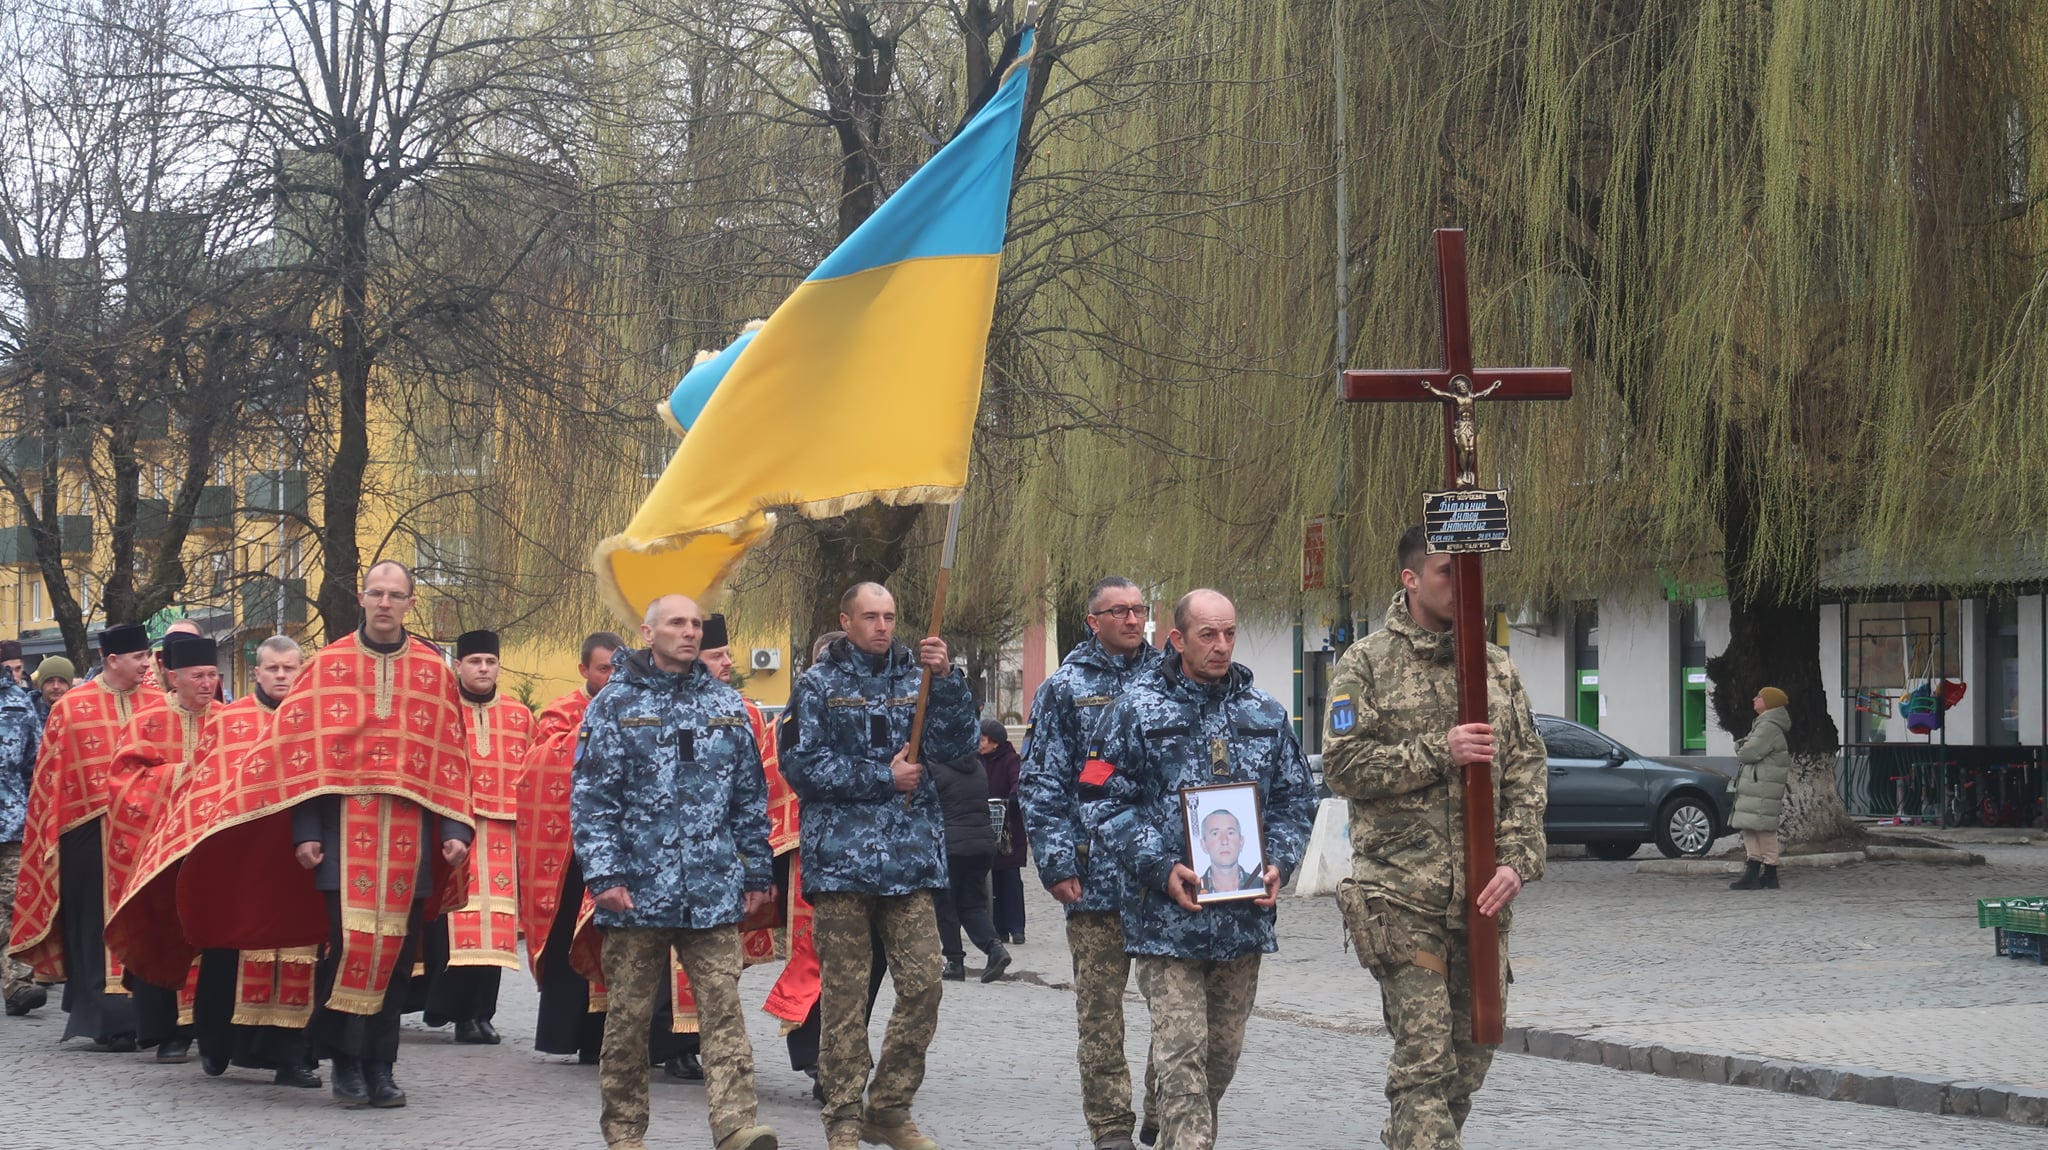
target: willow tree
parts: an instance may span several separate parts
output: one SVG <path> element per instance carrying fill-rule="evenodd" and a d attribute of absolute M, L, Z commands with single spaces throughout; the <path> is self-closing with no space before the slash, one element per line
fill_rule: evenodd
<path fill-rule="evenodd" d="M 1504 477 L 1523 495 L 1534 553 L 1520 556 L 1521 579 L 1554 592 L 1574 586 L 1581 556 L 1596 570 L 1718 557 L 1732 603 L 1731 643 L 1708 663 L 1719 724 L 1744 735 L 1755 689 L 1773 683 L 1793 697 L 1795 772 L 1784 831 L 1796 840 L 1854 833 L 1835 792 L 1831 758 L 1838 744 L 1819 667 L 1819 564 L 1848 547 L 1893 556 L 2000 535 L 2043 504 L 2043 444 L 2012 429 L 2042 427 L 2041 369 L 2018 354 L 2040 325 L 2027 306 L 2045 264 L 2026 140 L 2040 105 L 2041 26 L 2031 9 L 1989 2 L 1858 4 L 1737 0 L 1652 0 L 1602 4 L 1497 2 L 1363 7 L 1349 31 L 1359 48 L 1365 194 L 1350 206 L 1360 234 L 1377 238 L 1361 328 L 1417 331 L 1433 301 L 1386 289 L 1424 223 L 1461 223 L 1476 232 L 1488 347 L 1497 355 L 1571 358 L 1582 370 L 1581 398 L 1564 411 L 1506 418 Z"/>

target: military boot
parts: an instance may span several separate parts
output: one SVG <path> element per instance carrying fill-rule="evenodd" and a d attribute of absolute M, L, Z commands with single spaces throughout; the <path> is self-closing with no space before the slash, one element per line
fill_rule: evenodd
<path fill-rule="evenodd" d="M 862 1129 L 858 1122 L 840 1122 L 828 1125 L 828 1150 L 860 1150 Z"/>
<path fill-rule="evenodd" d="M 717 1150 L 778 1150 L 779 1143 L 776 1135 L 772 1128 L 762 1125 L 755 1125 L 736 1131 L 717 1142 Z"/>
<path fill-rule="evenodd" d="M 1769 889 L 1773 890 L 1780 889 L 1778 873 L 1779 867 L 1775 864 L 1763 865 L 1761 878 L 1758 885 L 1758 889 Z"/>
<path fill-rule="evenodd" d="M 890 1146 L 894 1150 L 939 1150 L 938 1144 L 918 1128 L 907 1110 L 869 1111 L 860 1131 L 860 1139 L 866 1142 Z"/>
<path fill-rule="evenodd" d="M 1754 890 L 1759 888 L 1761 865 L 1757 860 L 1751 859 L 1746 862 L 1745 870 L 1741 878 L 1730 884 L 1730 890 Z"/>

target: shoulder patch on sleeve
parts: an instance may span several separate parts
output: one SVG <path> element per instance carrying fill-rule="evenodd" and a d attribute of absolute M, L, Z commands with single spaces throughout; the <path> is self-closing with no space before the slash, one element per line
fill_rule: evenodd
<path fill-rule="evenodd" d="M 1079 782 L 1086 786 L 1100 787 L 1107 783 L 1116 769 L 1112 764 L 1100 758 L 1089 758 L 1079 776 Z"/>
<path fill-rule="evenodd" d="M 1356 724 L 1356 708 L 1352 696 L 1346 694 L 1333 697 L 1330 701 L 1330 722 L 1333 733 L 1341 735 L 1351 732 Z"/>

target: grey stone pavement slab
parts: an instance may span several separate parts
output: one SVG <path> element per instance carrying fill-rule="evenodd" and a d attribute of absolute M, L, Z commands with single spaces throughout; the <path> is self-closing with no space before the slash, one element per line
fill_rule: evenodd
<path fill-rule="evenodd" d="M 12 1150 L 86 1150 L 189 1146 L 198 1150 L 329 1147 L 339 1150 L 419 1150 L 426 1147 L 599 1149 L 595 1070 L 538 1058 L 527 1049 L 535 1000 L 528 981 L 508 979 L 499 1020 L 508 1044 L 497 1048 L 452 1046 L 444 1035 L 409 1028 L 398 1075 L 412 1102 L 400 1111 L 339 1111 L 321 1093 L 271 1087 L 266 1076 L 234 1069 L 223 1079 L 205 1079 L 195 1065 L 157 1066 L 145 1055 L 102 1055 L 56 1046 L 61 1018 L 0 1019 L 0 1144 Z M 1472 1118 L 1466 1143 L 1477 1150 L 1600 1150 L 1667 1145 L 1693 1147 L 2041 1148 L 2048 1135 L 2028 1128 L 1663 1079 L 1606 1068 L 1511 1055 L 1501 1058 Z M 1070 995 L 1025 982 L 988 985 L 947 984 L 942 1024 L 917 1112 L 947 1150 L 1015 1147 L 1072 1150 L 1087 1145 L 1079 1116 Z M 1260 1017 L 1250 1027 L 1243 1067 L 1223 1107 L 1220 1147 L 1331 1150 L 1377 1146 L 1385 1038 Z M 771 1018 L 751 1013 L 764 1118 L 778 1128 L 785 1146 L 817 1150 L 825 1143 L 804 1077 L 789 1070 Z M 702 1088 L 656 1081 L 650 1146 L 708 1147 Z M 749 1004 L 759 1003 L 773 972 L 754 972 L 745 980 Z M 1141 1009 L 1134 1009 L 1130 1053 L 1141 1059 L 1146 1033 Z"/>
<path fill-rule="evenodd" d="M 1555 859 L 1548 879 L 1527 889 L 1517 922 L 1510 1023 L 1548 1037 L 1555 1058 L 1503 1053 L 1467 1129 L 1471 1148 L 1787 1147 L 2048 1147 L 2048 1130 L 1911 1110 L 1927 1092 L 1901 1072 L 1943 1085 L 1948 1108 L 1996 1115 L 2039 1108 L 2039 1099 L 2004 1089 L 2048 1077 L 2048 969 L 1992 957 L 1989 933 L 1975 929 L 1975 897 L 2048 890 L 2048 849 L 1990 847 L 1987 867 L 1953 868 L 1880 863 L 1807 874 L 1776 895 L 1727 892 L 1724 879 L 1636 875 L 1629 864 Z M 506 1046 L 461 1047 L 410 1022 L 398 1076 L 413 1104 L 397 1112 L 337 1111 L 322 1093 L 277 1089 L 249 1071 L 209 1081 L 193 1065 L 157 1066 L 145 1055 L 99 1055 L 56 1045 L 63 1018 L 53 1010 L 0 1023 L 0 1150 L 151 1147 L 244 1148 L 598 1147 L 596 1072 L 529 1052 L 535 997 L 528 977 L 507 975 L 499 1020 Z M 1343 949 L 1332 900 L 1287 898 L 1281 906 L 1282 952 L 1267 959 L 1241 1071 L 1223 1107 L 1220 1147 L 1376 1147 L 1387 1053 L 1373 983 Z M 918 1115 L 946 1148 L 1082 1148 L 1069 969 L 1057 909 L 1028 875 L 1030 942 L 1017 946 L 1016 982 L 949 984 Z M 763 1115 L 793 1148 L 824 1146 L 807 1079 L 790 1070 L 772 1018 L 750 1009 Z M 708 1147 L 702 1088 L 655 1077 L 654 1147 Z M 1825 1098 L 1857 1087 L 1900 1091 L 1894 1107 L 1849 1106 Z M 1643 1073 L 1661 1067 L 1796 1092 L 1776 1093 Z M 1130 1055 L 1141 1064 L 1147 1034 L 1141 1001 L 1130 995 Z M 745 976 L 745 1001 L 757 1006 L 775 975 L 771 966 Z"/>

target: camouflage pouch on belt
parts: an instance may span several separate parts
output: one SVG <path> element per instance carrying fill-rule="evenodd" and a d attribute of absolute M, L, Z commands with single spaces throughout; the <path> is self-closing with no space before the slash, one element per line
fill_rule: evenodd
<path fill-rule="evenodd" d="M 1368 893 L 1365 887 L 1348 878 L 1340 881 L 1336 898 L 1347 930 L 1349 945 L 1355 948 L 1361 965 L 1378 977 L 1385 977 L 1414 961 L 1415 953 L 1412 938 L 1397 923 L 1383 899 Z"/>

